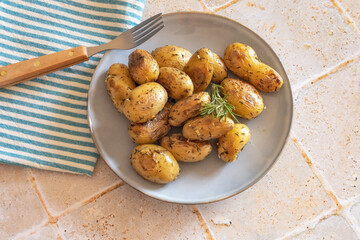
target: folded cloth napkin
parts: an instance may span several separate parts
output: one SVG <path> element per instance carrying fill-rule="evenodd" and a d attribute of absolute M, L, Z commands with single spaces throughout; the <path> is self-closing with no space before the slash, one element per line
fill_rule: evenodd
<path fill-rule="evenodd" d="M 87 94 L 92 75 L 101 57 L 101 53 L 93 57 L 87 62 L 9 87 L 0 89 L 0 162 L 5 163 L 42 169 L 91 175 L 97 160 L 98 154 L 92 140 L 88 126 L 87 115 Z M 0 66 L 2 66 L 78 46 L 92 46 L 102 44 L 111 40 L 121 32 L 138 24 L 141 20 L 145 0 L 0 0 Z"/>

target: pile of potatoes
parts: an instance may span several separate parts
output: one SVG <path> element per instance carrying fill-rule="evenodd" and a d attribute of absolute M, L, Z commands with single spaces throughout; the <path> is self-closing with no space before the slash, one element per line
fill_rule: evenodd
<path fill-rule="evenodd" d="M 238 154 L 248 142 L 251 134 L 249 128 L 243 124 L 236 123 L 229 117 L 222 120 L 211 115 L 200 116 L 200 108 L 213 100 L 205 90 L 211 82 L 221 84 L 223 93 L 228 96 L 226 100 L 235 107 L 234 113 L 245 119 L 252 119 L 258 116 L 264 108 L 263 98 L 258 90 L 265 92 L 273 92 L 278 91 L 283 83 L 281 76 L 273 69 L 260 61 L 252 48 L 244 44 L 238 43 L 232 43 L 226 48 L 223 60 L 219 55 L 206 48 L 199 49 L 192 55 L 188 50 L 172 45 L 168 45 L 155 49 L 151 54 L 145 50 L 137 49 L 128 56 L 128 66 L 118 63 L 111 65 L 107 72 L 106 83 L 109 95 L 116 109 L 131 121 L 128 130 L 129 135 L 133 141 L 139 145 L 134 148 L 130 157 L 132 166 L 138 174 L 148 181 L 164 184 L 176 179 L 180 171 L 178 161 L 187 162 L 196 162 L 205 159 L 212 151 L 211 139 L 218 139 L 218 157 L 226 162 L 236 161 Z M 167 135 L 172 127 L 182 127 L 182 133 Z M 228 78 L 228 69 L 232 72 L 241 79 Z M 174 105 L 169 104 L 169 97 L 176 101 Z M 157 140 L 160 145 L 154 145 Z"/>

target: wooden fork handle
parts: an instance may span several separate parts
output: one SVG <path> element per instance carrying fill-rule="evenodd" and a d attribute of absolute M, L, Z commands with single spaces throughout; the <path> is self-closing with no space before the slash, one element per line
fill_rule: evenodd
<path fill-rule="evenodd" d="M 6 66 L 0 67 L 0 88 L 11 85 L 43 75 L 77 64 L 88 60 L 87 50 L 84 46 L 79 46 L 74 48 L 42 56 L 35 58 L 12 64 Z"/>

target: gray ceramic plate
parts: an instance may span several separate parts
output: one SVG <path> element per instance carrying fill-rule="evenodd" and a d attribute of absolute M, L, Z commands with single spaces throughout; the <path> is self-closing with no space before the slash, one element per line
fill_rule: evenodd
<path fill-rule="evenodd" d="M 213 150 L 212 154 L 202 161 L 197 163 L 180 163 L 181 172 L 177 180 L 171 183 L 164 185 L 155 184 L 142 179 L 131 167 L 129 157 L 135 144 L 131 140 L 127 132 L 129 121 L 121 114 L 116 111 L 109 98 L 104 81 L 106 72 L 110 65 L 117 62 L 127 64 L 128 55 L 134 50 L 125 51 L 115 50 L 108 51 L 104 56 L 95 71 L 89 91 L 88 108 L 88 115 L 90 127 L 95 143 L 100 153 L 112 170 L 123 180 L 131 186 L 147 195 L 164 201 L 188 204 L 194 204 L 211 202 L 227 198 L 241 192 L 258 181 L 271 167 L 278 157 L 288 137 L 292 119 L 292 97 L 290 85 L 283 66 L 274 52 L 266 42 L 253 32 L 240 24 L 236 22 L 220 16 L 193 12 L 168 14 L 164 16 L 165 28 L 152 38 L 138 48 L 144 49 L 150 52 L 158 47 L 171 44 L 179 46 L 194 52 L 202 47 L 206 47 L 222 56 L 227 45 L 233 42 L 242 42 L 253 47 L 262 61 L 276 69 L 284 79 L 284 84 L 279 92 L 270 94 L 263 94 L 266 108 L 260 116 L 250 121 L 243 121 L 250 129 L 252 133 L 251 140 L 233 163 L 225 163 L 217 157 L 217 151 Z"/>

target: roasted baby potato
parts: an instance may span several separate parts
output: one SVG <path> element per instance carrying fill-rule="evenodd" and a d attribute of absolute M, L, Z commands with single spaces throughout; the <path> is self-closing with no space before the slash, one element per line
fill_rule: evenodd
<path fill-rule="evenodd" d="M 158 78 L 157 81 L 159 83 L 167 90 L 169 97 L 174 98 L 172 99 L 178 100 L 188 96 L 192 95 L 194 87 L 192 81 L 188 75 L 184 72 L 176 68 L 170 67 L 161 67 L 160 69 L 160 73 Z"/>
<path fill-rule="evenodd" d="M 233 120 L 229 117 L 226 119 L 220 120 L 220 118 L 213 117 L 212 115 L 206 115 L 204 116 L 200 116 L 193 119 L 188 120 L 183 127 L 182 132 L 183 136 L 188 139 L 193 140 L 198 140 L 203 141 L 205 140 L 216 139 L 222 136 L 232 129 L 233 129 L 234 125 Z"/>
<path fill-rule="evenodd" d="M 203 141 L 189 140 L 183 137 L 179 132 L 178 134 L 173 134 L 169 136 L 166 136 L 160 139 L 160 145 L 170 151 L 177 161 L 188 162 L 195 162 L 203 160 L 207 156 L 211 153 L 212 147 L 209 141 Z"/>
<path fill-rule="evenodd" d="M 219 158 L 220 158 L 226 162 L 232 162 L 236 160 L 239 152 L 241 152 L 245 146 L 249 141 L 251 136 L 250 130 L 246 125 L 242 124 L 235 124 L 233 129 L 225 134 L 224 136 L 220 137 L 217 144 L 218 146 L 218 154 Z"/>
<path fill-rule="evenodd" d="M 212 82 L 216 83 L 220 83 L 221 81 L 227 77 L 227 68 L 222 58 L 217 54 L 213 52 L 214 60 L 214 70 L 212 80 Z"/>
<path fill-rule="evenodd" d="M 155 117 L 155 118 L 148 121 L 144 123 L 139 123 L 131 122 L 129 127 L 128 132 L 133 141 L 138 144 L 144 144 L 153 143 L 159 139 L 164 136 L 169 132 L 171 128 L 168 122 L 168 118 L 171 105 L 170 103 L 166 103 L 164 107 Z"/>
<path fill-rule="evenodd" d="M 108 92 L 113 104 L 117 110 L 121 113 L 123 112 L 123 108 L 124 102 L 129 96 L 131 92 L 136 86 L 130 76 L 129 71 L 126 65 L 117 63 L 111 65 L 107 72 L 107 75 L 105 80 L 107 87 Z"/>
<path fill-rule="evenodd" d="M 131 121 L 137 123 L 141 123 L 146 122 L 152 119 L 162 110 L 166 103 L 168 99 L 167 91 L 159 83 L 153 82 L 148 82 L 150 83 L 145 83 L 136 87 L 131 93 L 128 99 L 125 100 L 124 105 L 124 115 Z"/>
<path fill-rule="evenodd" d="M 224 60 L 227 67 L 236 75 L 245 80 L 249 82 L 253 85 L 259 90 L 265 92 L 273 92 L 278 91 L 281 87 L 283 83 L 283 79 L 274 69 L 260 61 L 255 52 L 251 47 L 241 43 L 233 43 L 228 45 L 225 51 Z"/>
<path fill-rule="evenodd" d="M 163 147 L 151 144 L 145 144 L 143 145 L 139 145 L 133 149 L 130 159 L 131 159 L 131 164 L 137 173 L 145 179 L 153 182 L 158 183 L 164 184 L 175 180 L 179 174 L 180 170 L 178 163 L 172 154 L 167 150 Z"/>
<path fill-rule="evenodd" d="M 156 60 L 145 50 L 139 49 L 137 49 L 129 55 L 128 60 L 129 71 L 132 78 L 135 82 L 139 84 L 143 84 L 148 82 L 152 82 L 157 80 L 159 73 L 159 66 Z"/>
<path fill-rule="evenodd" d="M 180 126 L 189 119 L 195 117 L 200 114 L 200 110 L 202 106 L 202 105 L 210 103 L 211 100 L 209 94 L 206 92 L 199 92 L 201 93 L 196 93 L 186 98 L 180 100 L 174 104 L 170 111 L 169 118 L 169 122 L 171 126 Z"/>
<path fill-rule="evenodd" d="M 202 48 L 195 52 L 184 67 L 184 72 L 189 75 L 189 76 L 193 82 L 194 86 L 194 93 L 197 93 L 205 90 L 211 81 L 212 77 L 213 77 L 214 67 L 214 60 L 213 53 L 207 48 Z"/>
<path fill-rule="evenodd" d="M 235 108 L 234 112 L 240 115 L 240 117 L 247 119 L 252 119 L 258 116 L 262 112 L 264 108 L 264 104 L 263 99 L 260 93 L 250 84 L 244 81 L 237 79 L 227 78 L 221 82 L 222 90 L 224 94 L 228 95 L 227 100 L 230 104 L 232 104 Z"/>
<path fill-rule="evenodd" d="M 183 71 L 184 67 L 189 60 L 192 55 L 189 51 L 180 47 L 173 45 L 165 45 L 167 46 L 160 47 L 155 49 L 151 54 L 157 62 L 159 65 L 159 67 L 173 67 Z"/>

